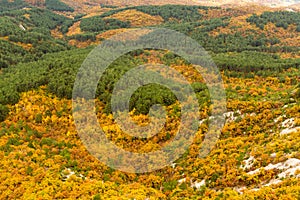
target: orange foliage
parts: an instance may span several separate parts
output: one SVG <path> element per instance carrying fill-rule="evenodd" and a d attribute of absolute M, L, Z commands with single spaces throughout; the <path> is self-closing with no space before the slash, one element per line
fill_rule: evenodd
<path fill-rule="evenodd" d="M 33 46 L 32 44 L 28 44 L 20 42 L 14 42 L 10 41 L 12 43 L 22 47 L 26 50 L 30 50 Z M 0 37 L 0 41 L 1 39 L 4 40 L 9 41 L 9 37 L 10 36 L 6 36 L 4 37 Z"/>
<path fill-rule="evenodd" d="M 68 44 L 74 46 L 76 46 L 78 48 L 85 48 L 91 45 L 96 45 L 101 43 L 98 41 L 94 42 L 89 40 L 87 41 L 81 42 L 74 39 L 72 39 L 68 41 Z"/>
<path fill-rule="evenodd" d="M 60 39 L 64 37 L 63 33 L 60 31 L 60 26 L 57 27 L 53 30 L 51 30 L 51 37 L 52 35 L 55 39 L 56 38 Z"/>
<path fill-rule="evenodd" d="M 102 8 L 98 6 L 90 7 L 92 6 L 86 6 L 86 5 L 80 8 L 80 11 L 81 9 L 80 13 L 87 13 L 87 15 L 82 18 L 87 18 L 95 16 L 99 16 L 100 15 L 111 10 L 110 8 Z"/>
<path fill-rule="evenodd" d="M 240 87 L 239 96 L 250 95 L 249 100 L 241 101 L 237 98 L 229 99 L 227 106 L 229 110 L 240 110 L 239 119 L 231 122 L 227 122 L 223 129 L 220 139 L 209 155 L 205 158 L 197 158 L 200 147 L 208 124 L 202 124 L 186 157 L 179 160 L 174 168 L 169 167 L 153 173 L 137 175 L 113 171 L 89 154 L 77 135 L 72 114 L 72 101 L 58 98 L 45 92 L 44 87 L 36 91 L 23 93 L 19 103 L 11 107 L 11 113 L 2 126 L 5 131 L 0 138 L 0 147 L 2 148 L 10 141 L 19 141 L 20 145 L 10 145 L 11 151 L 7 154 L 0 150 L 1 171 L 0 176 L 1 199 L 12 198 L 38 199 L 69 198 L 85 199 L 98 194 L 104 199 L 126 199 L 130 198 L 141 199 L 159 199 L 189 197 L 197 199 L 198 192 L 203 191 L 203 199 L 213 199 L 222 193 L 233 199 L 242 199 L 273 195 L 283 195 L 279 191 L 291 191 L 285 193 L 283 200 L 294 196 L 288 196 L 299 189 L 299 180 L 288 178 L 278 185 L 272 187 L 273 194 L 268 192 L 271 187 L 263 187 L 257 192 L 250 190 L 277 176 L 277 171 L 272 170 L 266 171 L 262 170 L 256 175 L 250 175 L 240 167 L 250 155 L 255 157 L 256 161 L 250 170 L 259 169 L 267 164 L 285 161 L 288 156 L 299 156 L 298 151 L 285 155 L 286 148 L 296 150 L 299 146 L 299 137 L 297 132 L 287 137 L 282 137 L 276 133 L 280 129 L 273 123 L 274 119 L 285 114 L 296 118 L 300 117 L 299 104 L 282 111 L 283 103 L 275 99 L 263 100 L 268 95 L 277 95 L 284 99 L 288 97 L 285 92 L 294 86 L 287 80 L 284 88 L 280 87 L 280 80 L 276 77 L 265 78 L 256 76 L 251 79 L 223 77 L 227 88 Z M 97 101 L 96 106 L 101 111 L 97 113 L 101 125 L 107 136 L 111 141 L 129 151 L 147 152 L 159 148 L 165 136 L 165 130 L 149 141 L 133 141 L 114 124 L 112 116 L 101 113 L 103 106 L 101 102 Z M 187 77 L 197 77 L 193 68 L 173 66 Z M 197 180 L 206 180 L 206 189 L 192 189 L 189 183 Z M 175 118 L 169 117 L 167 121 L 172 136 L 176 133 L 177 122 Z M 146 124 L 149 116 L 139 115 L 131 115 L 138 124 Z M 167 183 L 175 181 L 175 189 L 167 190 Z M 238 194 L 235 187 L 244 187 L 244 194 Z M 182 177 L 186 178 L 186 186 L 177 182 Z M 277 154 L 275 158 L 269 156 L 274 150 Z M 274 129 L 274 134 L 268 131 Z M 167 110 L 173 109 L 171 105 Z M 69 145 L 60 147 L 65 144 Z"/>
<path fill-rule="evenodd" d="M 81 22 L 79 21 L 77 22 L 75 22 L 69 29 L 67 34 L 65 35 L 69 36 L 78 34 L 82 34 L 82 32 L 80 28 L 80 24 Z"/>
<path fill-rule="evenodd" d="M 257 35 L 265 34 L 267 38 L 277 38 L 281 41 L 280 45 L 283 46 L 300 46 L 300 36 L 298 32 L 296 30 L 296 26 L 294 25 L 290 25 L 287 30 L 281 27 L 276 27 L 274 23 L 269 23 L 264 27 L 264 31 L 259 28 L 254 24 L 251 24 L 245 20 L 251 16 L 253 15 L 251 14 L 247 14 L 245 15 L 238 16 L 236 17 L 232 17 L 228 26 L 224 27 L 220 27 L 210 32 L 211 35 L 216 36 L 223 33 L 226 34 L 233 34 L 237 32 L 242 32 L 245 36 L 254 32 Z"/>
<path fill-rule="evenodd" d="M 23 16 L 28 19 L 30 19 L 30 14 L 24 14 Z"/>
<path fill-rule="evenodd" d="M 170 4 L 191 5 L 199 5 L 199 2 L 192 0 L 160 0 L 162 1 L 151 0 L 143 1 L 145 0 L 139 1 L 141 0 L 130 0 L 132 1 L 126 0 L 101 0 L 97 1 L 91 0 L 61 0 L 65 3 L 69 5 L 74 8 L 75 8 L 76 11 L 81 8 L 91 8 L 98 5 L 98 7 L 101 3 L 109 5 L 119 6 L 132 5 L 130 6 L 147 5 L 163 5 Z"/>
<path fill-rule="evenodd" d="M 226 34 L 233 34 L 237 32 L 238 31 L 246 35 L 248 34 L 246 33 L 251 31 L 249 30 L 253 30 L 258 32 L 261 30 L 255 25 L 251 24 L 246 21 L 246 19 L 253 15 L 252 14 L 249 14 L 245 15 L 234 17 L 231 18 L 228 26 L 224 27 L 220 27 L 214 30 L 210 33 L 211 35 L 216 36 L 223 33 Z"/>
<path fill-rule="evenodd" d="M 160 24 L 164 21 L 162 17 L 158 16 L 153 16 L 133 9 L 131 10 L 127 10 L 120 12 L 106 18 L 112 18 L 117 19 L 121 21 L 128 21 L 130 22 L 132 26 L 148 26 Z"/>
<path fill-rule="evenodd" d="M 131 28 L 133 29 L 122 29 L 110 30 L 106 32 L 102 33 L 98 35 L 97 34 L 97 38 L 103 38 L 107 39 L 108 38 L 112 40 L 124 41 L 125 40 L 136 40 L 140 37 L 149 33 L 153 31 L 149 29 L 137 29 Z"/>
<path fill-rule="evenodd" d="M 120 29 L 109 30 L 99 34 L 96 36 L 98 40 L 99 39 L 102 38 L 107 39 L 112 37 L 113 36 L 126 31 L 127 30 L 129 29 L 122 28 Z"/>

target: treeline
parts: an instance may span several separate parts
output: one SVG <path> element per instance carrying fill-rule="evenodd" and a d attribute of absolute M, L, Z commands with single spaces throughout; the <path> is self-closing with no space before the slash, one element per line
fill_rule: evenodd
<path fill-rule="evenodd" d="M 206 50 L 211 51 L 215 53 L 234 52 L 251 51 L 256 51 L 273 53 L 280 52 L 293 52 L 297 51 L 298 47 L 279 46 L 280 42 L 280 39 L 275 37 L 269 37 L 264 34 L 249 33 L 246 35 L 243 33 L 238 31 L 233 34 L 229 34 L 221 33 L 215 36 L 208 34 L 212 31 L 220 27 L 227 27 L 230 21 L 230 17 L 223 17 L 221 18 L 216 18 L 197 22 L 173 23 L 166 23 L 159 26 L 166 28 L 178 31 L 190 36 L 202 45 Z"/>
<path fill-rule="evenodd" d="M 278 11 L 276 12 L 264 12 L 263 14 L 259 15 L 253 14 L 255 15 L 253 15 L 247 19 L 247 22 L 254 24 L 261 29 L 264 29 L 264 26 L 268 23 L 274 23 L 277 27 L 281 27 L 285 29 L 287 29 L 289 25 L 295 24 L 297 27 L 296 29 L 299 33 L 300 31 L 300 13 L 298 12 Z"/>
<path fill-rule="evenodd" d="M 200 24 L 200 26 L 201 26 L 203 27 L 199 29 L 203 32 L 209 32 L 219 27 L 223 27 L 223 28 L 228 26 L 229 25 L 230 17 L 224 17 L 220 18 L 215 18 L 207 20 L 202 21 Z"/>
<path fill-rule="evenodd" d="M 6 113 L 7 105 L 12 105 L 18 102 L 20 97 L 20 93 L 35 89 L 41 86 L 46 86 L 48 92 L 50 92 L 61 98 L 71 99 L 75 80 L 78 70 L 92 48 L 88 48 L 86 49 L 79 49 L 46 55 L 40 60 L 33 62 L 20 64 L 13 68 L 2 69 L 3 71 L 0 75 L 0 108 L 2 109 L 1 113 Z M 114 85 L 126 72 L 140 64 L 145 64 L 145 61 L 135 57 L 136 53 L 132 52 L 121 57 L 112 63 L 110 67 L 106 71 L 99 82 L 96 93 L 96 97 L 106 104 L 105 112 L 110 113 L 111 111 L 110 103 Z M 140 113 L 148 113 L 150 107 L 155 104 L 171 105 L 178 99 L 168 89 L 155 85 L 150 85 L 139 90 L 132 96 L 130 104 L 130 110 L 136 109 Z M 195 85 L 199 94 L 203 91 L 199 89 L 199 85 Z M 0 116 L 3 120 L 5 116 Z"/>
<path fill-rule="evenodd" d="M 96 41 L 96 33 L 86 33 L 82 34 L 78 34 L 67 37 L 68 40 L 74 39 L 80 42 L 91 41 L 93 42 Z"/>
<path fill-rule="evenodd" d="M 63 2 L 59 0 L 45 0 L 45 2 L 39 1 L 36 2 L 36 5 L 43 6 L 41 5 L 46 6 L 47 9 L 55 11 L 59 11 L 74 12 L 74 9 Z M 23 0 L 12 0 L 14 1 L 8 0 L 0 0 L 0 12 L 7 11 L 15 10 L 19 10 L 26 7 L 33 7 L 31 6 Z"/>
<path fill-rule="evenodd" d="M 58 11 L 74 12 L 74 9 L 66 4 L 62 2 L 59 0 L 46 0 L 45 2 L 46 8 L 51 10 Z"/>
<path fill-rule="evenodd" d="M 124 28 L 129 28 L 130 26 L 130 22 L 125 22 L 115 19 L 103 19 L 103 18 L 99 16 L 94 16 L 96 17 L 86 18 L 82 19 L 80 25 L 81 30 L 89 32 L 99 32 L 113 29 Z"/>
<path fill-rule="evenodd" d="M 227 27 L 229 23 L 230 19 L 230 17 L 223 17 L 221 18 L 216 18 L 194 22 L 190 22 L 174 23 L 166 23 L 160 26 L 162 26 L 162 27 L 178 31 L 185 34 L 190 35 L 194 32 L 195 35 L 199 33 L 199 32 L 204 33 L 210 32 L 210 31 L 214 30 L 219 27 Z"/>
<path fill-rule="evenodd" d="M 22 31 L 17 22 L 17 21 L 12 18 L 5 16 L 1 17 L 0 18 L 0 37 L 3 37 L 17 34 L 21 32 L 23 32 Z"/>
<path fill-rule="evenodd" d="M 142 12 L 155 16 L 158 15 L 162 17 L 166 22 L 171 20 L 171 21 L 175 19 L 181 22 L 188 22 L 197 21 L 202 19 L 202 14 L 200 14 L 199 9 L 207 11 L 207 10 L 212 9 L 221 9 L 217 7 L 196 6 L 174 5 L 165 5 L 159 6 L 153 5 L 145 6 L 135 6 L 118 9 L 112 10 L 105 13 L 100 16 L 103 17 L 107 17 L 112 15 L 126 10 L 130 10 L 135 9 Z"/>
<path fill-rule="evenodd" d="M 137 10 L 154 16 L 157 15 L 161 16 L 165 21 L 168 21 L 174 19 L 178 20 L 182 22 L 186 22 L 197 21 L 202 19 L 202 15 L 200 14 L 199 9 L 209 9 L 206 7 L 193 6 L 175 5 L 165 5 L 161 6 L 139 6 L 134 8 Z"/>
<path fill-rule="evenodd" d="M 87 49 L 74 50 L 51 54 L 46 55 L 41 59 L 37 61 L 28 63 L 23 63 L 19 64 L 15 67 L 13 67 L 2 69 L 2 73 L 0 73 L 0 118 L 4 119 L 7 109 L 7 105 L 11 105 L 16 104 L 19 100 L 21 91 L 23 92 L 38 88 L 39 86 L 46 85 L 49 91 L 52 92 L 58 96 L 61 97 L 71 98 L 72 90 L 78 67 L 79 68 L 89 52 L 90 52 L 91 48 Z"/>
<path fill-rule="evenodd" d="M 110 5 L 101 3 L 100 6 L 102 8 L 112 8 L 113 9 L 118 8 L 118 6 Z"/>
<path fill-rule="evenodd" d="M 31 28 L 34 27 L 42 28 L 46 29 L 51 30 L 57 27 L 58 26 L 63 26 L 61 27 L 67 26 L 71 26 L 72 24 L 72 19 L 66 17 L 52 12 L 49 10 L 36 8 L 32 8 L 29 10 L 17 10 L 6 12 L 0 13 L 1 18 L 2 17 L 8 17 L 14 20 L 19 23 L 21 23 L 25 26 L 27 26 Z"/>
<path fill-rule="evenodd" d="M 56 52 L 70 49 L 71 48 L 66 41 L 58 39 L 53 38 L 50 31 L 58 26 L 60 26 L 67 33 L 68 27 L 72 25 L 72 20 L 60 15 L 58 15 L 48 10 L 41 9 L 35 8 L 30 9 L 32 10 L 15 10 L 7 12 L 0 13 L 0 37 L 5 37 L 9 42 L 4 41 L 0 42 L 4 44 L 0 49 L 1 63 L 0 68 L 5 68 L 9 66 L 14 65 L 20 62 L 27 62 L 35 60 L 47 53 Z M 30 46 L 26 51 L 20 46 L 15 45 L 12 43 L 17 43 L 26 46 Z"/>
<path fill-rule="evenodd" d="M 4 40 L 0 40 L 1 47 L 0 48 L 0 69 L 12 66 L 17 64 L 21 62 L 27 62 L 31 61 L 36 60 L 46 53 L 50 53 L 62 51 L 71 49 L 71 48 L 66 41 L 55 39 L 48 35 L 45 35 L 41 33 L 35 32 L 23 32 L 25 33 L 20 33 L 16 35 L 12 35 L 8 37 L 9 41 Z M 21 45 L 27 45 L 30 44 L 30 48 L 26 51 Z M 21 42 L 20 45 L 13 44 Z"/>
<path fill-rule="evenodd" d="M 0 69 L 2 68 L 6 68 L 12 65 L 15 65 L 20 62 L 25 62 L 32 59 L 28 52 L 21 47 L 17 45 L 15 45 L 9 42 L 4 40 L 0 40 Z"/>
<path fill-rule="evenodd" d="M 0 113 L 6 113 L 7 109 L 4 105 L 17 103 L 19 97 L 19 93 L 36 88 L 42 85 L 46 85 L 48 91 L 62 98 L 71 98 L 73 86 L 78 69 L 91 49 L 64 51 L 71 48 L 66 42 L 71 39 L 81 41 L 95 41 L 97 32 L 120 28 L 129 28 L 131 23 L 113 19 L 105 19 L 103 18 L 123 9 L 119 9 L 111 11 L 100 16 L 82 19 L 80 26 L 86 33 L 65 37 L 66 41 L 58 39 L 54 39 L 49 31 L 59 26 L 64 34 L 75 21 L 47 10 L 33 8 L 29 10 L 19 10 L 7 11 L 0 13 L 0 36 L 8 40 L 0 40 L 0 68 L 6 68 L 13 65 L 18 65 L 1 71 L 0 79 Z M 216 37 L 208 33 L 220 27 L 227 27 L 230 17 L 225 17 L 216 19 L 202 20 L 201 15 L 193 12 L 201 8 L 196 6 L 168 6 L 139 6 L 133 8 L 154 15 L 161 12 L 167 22 L 157 26 L 173 29 L 189 35 L 198 42 L 207 50 L 212 52 L 214 61 L 222 71 L 230 72 L 232 74 L 252 73 L 259 75 L 271 72 L 280 72 L 285 69 L 292 68 L 300 68 L 300 59 L 282 59 L 272 53 L 280 52 L 298 52 L 300 47 L 289 47 L 277 45 L 281 42 L 278 38 L 270 38 L 263 34 L 255 35 L 255 33 L 246 35 L 240 32 L 229 34 L 220 33 Z M 110 99 L 114 83 L 116 83 L 122 75 L 132 68 L 146 62 L 141 59 L 136 59 L 145 51 L 138 51 L 123 56 L 114 62 L 99 83 L 96 96 L 103 102 L 107 104 L 106 111 L 110 113 Z M 170 91 L 151 85 L 141 89 L 132 96 L 131 109 L 135 108 L 142 113 L 147 113 L 150 106 L 157 103 L 169 105 L 177 101 Z M 201 93 L 202 101 L 207 100 L 204 86 L 195 85 Z M 31 49 L 27 50 L 13 43 L 33 44 Z M 169 63 L 176 58 L 170 55 L 162 58 L 164 62 Z M 285 17 L 283 21 L 294 23 L 291 18 Z M 177 19 L 171 15 L 179 8 Z M 181 23 L 172 23 L 172 18 L 181 21 Z M 268 20 L 276 21 L 280 19 L 270 17 Z M 161 39 L 157 38 L 153 43 L 159 43 Z M 187 16 L 179 13 L 188 13 L 193 13 Z M 84 15 L 80 15 L 74 20 L 78 20 Z M 268 14 L 262 18 L 267 20 Z M 129 7 L 124 9 L 133 9 Z M 52 54 L 47 53 L 60 52 Z"/>
<path fill-rule="evenodd" d="M 85 49 L 79 49 L 46 55 L 38 61 L 20 64 L 13 68 L 4 69 L 0 77 L 0 101 L 1 107 L 5 110 L 5 105 L 14 104 L 19 101 L 19 93 L 34 89 L 40 86 L 45 85 L 48 91 L 61 98 L 66 98 L 71 99 L 74 84 L 78 69 L 92 48 L 92 47 Z M 219 69 L 223 71 L 241 73 L 253 73 L 259 76 L 262 71 L 266 73 L 280 72 L 289 68 L 300 68 L 300 59 L 282 59 L 278 56 L 257 52 L 244 52 L 240 53 L 220 53 L 212 56 Z M 110 104 L 112 91 L 116 82 L 129 70 L 139 65 L 147 63 L 147 60 L 141 59 L 139 55 L 143 54 L 148 55 L 147 52 L 140 51 L 138 52 L 132 52 L 121 57 L 112 63 L 101 78 L 98 84 L 96 95 L 102 102 L 106 104 L 106 112 L 111 112 Z M 149 85 L 146 87 L 140 88 L 137 92 L 133 94 L 130 104 L 130 109 L 135 109 L 141 113 L 147 113 L 152 105 L 157 104 L 170 105 L 178 99 L 168 89 L 154 85 Z M 201 103 L 209 101 L 208 94 L 205 86 L 200 83 L 196 83 L 192 85 Z M 177 58 L 167 54 L 161 58 L 166 64 Z"/>
<path fill-rule="evenodd" d="M 28 4 L 22 0 L 16 0 L 12 1 L 8 0 L 0 0 L 0 12 L 6 11 L 15 10 L 21 9 L 27 6 L 28 6 Z"/>
<path fill-rule="evenodd" d="M 262 71 L 269 72 L 267 71 L 276 72 L 281 72 L 284 70 L 291 68 L 300 68 L 300 59 L 281 59 L 279 56 L 265 53 L 250 51 L 246 51 L 239 53 L 222 53 L 214 55 L 213 58 L 216 64 L 220 70 L 226 70 L 240 72 L 258 72 Z"/>
<path fill-rule="evenodd" d="M 207 32 L 197 29 L 191 32 L 191 37 L 196 40 L 207 50 L 215 52 L 215 53 L 230 52 L 254 51 L 269 52 L 275 53 L 276 52 L 293 51 L 296 49 L 292 47 L 286 48 L 275 45 L 281 42 L 278 38 L 269 38 L 262 34 L 259 35 L 251 34 L 244 36 L 241 32 L 237 32 L 233 34 L 220 34 L 216 36 L 211 36 Z"/>
<path fill-rule="evenodd" d="M 107 113 L 111 113 L 111 98 L 115 85 L 126 72 L 135 67 L 147 63 L 147 60 L 136 58 L 137 55 L 148 55 L 149 52 L 145 52 L 142 50 L 137 50 L 125 55 L 114 61 L 106 71 L 99 81 L 98 86 L 96 93 L 96 97 L 105 104 L 105 109 L 103 110 Z M 141 87 L 132 94 L 127 94 L 127 96 L 131 96 L 129 106 L 130 111 L 135 110 L 135 114 L 148 114 L 151 107 L 156 104 L 167 106 L 174 104 L 178 99 L 170 89 L 161 85 L 157 84 L 149 84 Z M 182 84 L 172 81 L 171 83 L 173 88 L 177 88 L 177 92 L 181 94 L 180 95 L 182 98 L 185 94 Z M 136 76 L 141 77 L 139 78 L 146 76 L 150 80 L 156 80 L 160 78 L 156 76 L 152 78 L 153 74 L 149 73 L 145 74 L 144 72 L 137 72 Z M 121 97 L 114 102 L 118 105 L 118 109 L 124 111 L 125 107 L 124 106 L 123 98 Z M 198 86 L 198 90 L 194 91 L 199 95 L 199 101 L 203 102 L 202 88 L 200 91 Z M 166 80 L 164 79 L 162 74 L 161 76 L 162 80 Z M 125 80 L 130 82 L 135 80 Z M 203 90 L 207 89 L 205 86 Z M 121 93 L 123 94 L 123 90 Z M 127 89 L 123 88 L 125 90 Z"/>
<path fill-rule="evenodd" d="M 30 15 L 30 18 L 29 22 L 34 23 L 32 24 L 36 27 L 44 27 L 49 29 L 53 29 L 57 27 L 58 26 L 63 25 L 63 23 L 69 20 L 71 20 L 64 16 L 56 14 L 50 11 L 43 9 L 32 9 L 34 10 L 26 11 L 26 13 Z M 27 19 L 26 17 L 25 19 Z"/>

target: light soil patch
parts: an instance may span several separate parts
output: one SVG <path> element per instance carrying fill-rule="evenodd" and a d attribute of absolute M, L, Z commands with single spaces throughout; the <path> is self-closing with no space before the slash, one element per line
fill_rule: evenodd
<path fill-rule="evenodd" d="M 293 133 L 300 132 L 300 127 L 296 127 L 294 128 L 289 128 L 283 129 L 280 133 L 280 135 L 287 135 Z"/>
<path fill-rule="evenodd" d="M 269 164 L 268 166 L 264 167 L 264 170 L 272 170 L 276 169 L 281 171 L 280 175 L 279 173 L 278 176 L 279 180 L 282 178 L 286 178 L 290 176 L 295 176 L 299 177 L 299 174 L 295 173 L 300 170 L 300 160 L 295 158 L 291 158 L 286 161 L 275 164 Z M 260 168 L 253 171 L 248 172 L 247 174 L 252 175 L 256 174 L 260 172 L 261 168 Z"/>
<path fill-rule="evenodd" d="M 251 169 L 251 168 L 256 160 L 255 159 L 253 156 L 251 156 L 246 160 L 244 160 L 244 165 L 240 167 L 243 169 L 246 170 Z"/>

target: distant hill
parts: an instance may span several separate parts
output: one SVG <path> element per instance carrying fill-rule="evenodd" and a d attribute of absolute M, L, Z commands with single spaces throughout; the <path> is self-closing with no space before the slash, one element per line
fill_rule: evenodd
<path fill-rule="evenodd" d="M 33 6 L 54 8 L 53 5 L 59 5 L 57 11 L 72 11 L 73 9 L 77 12 L 92 12 L 96 9 L 101 7 L 109 8 L 129 6 L 152 5 L 164 5 L 168 4 L 175 5 L 193 5 L 216 6 L 234 7 L 239 6 L 255 6 L 253 5 L 272 7 L 288 7 L 296 10 L 300 9 L 300 0 L 287 0 L 283 1 L 279 0 L 243 0 L 239 1 L 233 0 L 163 0 L 159 1 L 153 0 L 81 0 L 23 0 Z M 21 0 L 14 0 L 17 1 L 23 1 Z M 49 1 L 51 5 L 49 7 Z M 63 9 L 59 8 L 63 7 Z"/>
<path fill-rule="evenodd" d="M 233 0 L 197 0 L 194 2 L 207 5 L 219 5 L 217 6 L 226 5 L 246 5 L 250 3 L 261 5 L 269 6 L 274 7 L 281 7 L 290 6 L 296 4 L 300 2 L 299 0 L 284 0 L 286 1 L 278 0 L 243 0 L 239 1 Z"/>
<path fill-rule="evenodd" d="M 65 4 L 76 6 L 74 7 L 85 5 L 90 5 L 88 6 L 103 4 L 107 5 L 122 6 L 128 5 L 132 6 L 143 5 L 162 5 L 169 4 L 190 5 L 195 5 L 204 4 L 209 6 L 222 5 L 246 5 L 250 3 L 253 3 L 261 5 L 270 6 L 274 7 L 289 6 L 300 3 L 300 1 L 298 0 L 243 0 L 239 1 L 233 0 L 163 0 L 159 1 L 153 0 L 85 0 L 81 1 L 75 0 L 76 1 L 68 0 L 62 0 Z"/>

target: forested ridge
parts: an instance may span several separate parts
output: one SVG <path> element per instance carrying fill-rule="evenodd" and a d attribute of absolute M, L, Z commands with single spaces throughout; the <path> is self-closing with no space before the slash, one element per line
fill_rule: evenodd
<path fill-rule="evenodd" d="M 61 0 L 47 0 L 36 7 L 29 1 L 16 0 L 12 1 L 0 0 L 0 199 L 182 199 L 300 199 L 300 193 L 300 136 L 300 46 L 299 29 L 300 13 L 283 10 L 272 10 L 268 9 L 251 13 L 244 8 L 230 8 L 176 5 L 119 7 L 106 4 L 97 5 L 90 13 L 77 12 L 78 8 Z M 135 122 L 140 125 L 146 125 L 149 121 L 148 113 L 151 106 L 158 104 L 163 105 L 167 112 L 167 123 L 158 134 L 148 139 L 141 139 L 125 134 L 114 121 L 111 108 L 111 96 L 115 85 L 121 77 L 136 66 L 153 63 L 166 65 L 176 70 L 190 83 L 199 103 L 200 124 L 193 143 L 182 157 L 169 166 L 151 173 L 137 174 L 125 173 L 106 166 L 90 154 L 82 143 L 75 127 L 72 110 L 72 94 L 76 76 L 83 62 L 92 50 L 104 40 L 119 33 L 143 27 L 147 28 L 167 28 L 183 33 L 196 41 L 206 49 L 220 71 L 225 89 L 227 101 L 226 123 L 222 130 L 217 143 L 207 157 L 201 159 L 198 155 L 209 126 L 212 104 L 209 91 L 201 74 L 188 62 L 175 53 L 166 50 L 142 49 L 130 52 L 116 59 L 105 72 L 98 83 L 95 102 L 98 121 L 106 135 L 112 142 L 128 151 L 145 153 L 158 150 L 177 134 L 181 110 L 177 97 L 168 89 L 155 84 L 150 84 L 140 88 L 131 96 L 129 112 Z M 217 74 L 210 74 L 208 78 L 215 78 Z M 180 85 L 176 85 L 180 93 Z"/>

